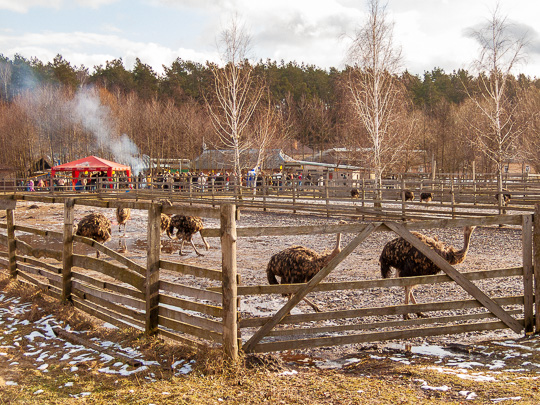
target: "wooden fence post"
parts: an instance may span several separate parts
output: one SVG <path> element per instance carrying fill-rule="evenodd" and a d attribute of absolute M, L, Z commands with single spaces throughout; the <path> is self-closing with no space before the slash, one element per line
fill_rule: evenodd
<path fill-rule="evenodd" d="M 524 302 L 524 317 L 525 333 L 528 334 L 534 332 L 534 310 L 533 273 L 533 220 L 532 215 L 524 215 L 522 218 L 522 246 L 523 256 L 522 260 L 523 266 Z"/>
<path fill-rule="evenodd" d="M 223 334 L 223 349 L 225 357 L 232 362 L 238 361 L 238 334 L 237 289 L 237 275 L 236 244 L 237 238 L 235 216 L 236 206 L 231 204 L 221 205 L 221 229 L 220 233 L 222 253 L 222 280 Z"/>
<path fill-rule="evenodd" d="M 535 331 L 536 333 L 540 332 L 540 204 L 535 204 L 534 223 L 533 239 L 534 257 L 534 283 L 535 309 Z"/>
<path fill-rule="evenodd" d="M 325 189 L 326 208 L 326 213 L 327 217 L 330 217 L 329 208 L 329 171 L 326 172 Z"/>
<path fill-rule="evenodd" d="M 64 303 L 71 300 L 72 286 L 73 247 L 73 233 L 74 211 L 74 198 L 67 198 L 64 203 L 64 219 L 63 240 L 62 263 L 62 286 L 61 299 Z"/>
<path fill-rule="evenodd" d="M 6 211 L 7 238 L 8 242 L 8 270 L 11 278 L 16 278 L 17 274 L 16 263 L 16 244 L 14 226 L 14 210 L 16 206 L 16 200 L 11 200 L 5 199 L 0 201 L 0 208 L 5 209 Z"/>
<path fill-rule="evenodd" d="M 160 226 L 162 206 L 154 202 L 148 210 L 147 239 L 147 255 L 146 284 L 145 293 L 146 309 L 145 313 L 146 317 L 145 324 L 145 330 L 146 334 L 154 334 L 158 331 L 159 291 L 159 271 L 160 249 Z"/>

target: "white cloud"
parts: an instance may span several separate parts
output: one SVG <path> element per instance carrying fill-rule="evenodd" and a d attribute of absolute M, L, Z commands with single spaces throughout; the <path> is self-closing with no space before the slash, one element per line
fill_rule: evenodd
<path fill-rule="evenodd" d="M 57 54 L 61 54 L 65 59 L 76 66 L 84 65 L 91 70 L 96 65 L 103 65 L 108 61 L 115 59 L 122 58 L 127 69 L 131 69 L 137 57 L 143 62 L 151 66 L 158 73 L 163 73 L 162 65 L 168 66 L 179 57 L 183 59 L 203 63 L 209 60 L 217 60 L 217 55 L 213 53 L 203 53 L 192 49 L 184 48 L 173 49 L 151 42 L 139 42 L 126 39 L 116 35 L 108 35 L 80 32 L 72 33 L 57 33 L 27 34 L 19 36 L 12 36 L 0 35 L 0 48 L 4 50 L 4 55 L 11 58 L 16 54 L 20 54 L 26 57 L 36 57 L 45 63 L 52 61 Z M 96 48 L 96 52 L 90 51 Z"/>
<path fill-rule="evenodd" d="M 7 10 L 22 13 L 27 13 L 32 8 L 44 8 L 59 9 L 64 6 L 73 6 L 74 3 L 80 6 L 90 8 L 98 8 L 103 5 L 111 4 L 120 0 L 14 0 L 0 0 L 0 10 Z"/>

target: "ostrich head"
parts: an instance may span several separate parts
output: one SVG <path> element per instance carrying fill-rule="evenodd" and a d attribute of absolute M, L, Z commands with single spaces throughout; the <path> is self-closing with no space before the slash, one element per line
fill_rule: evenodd
<path fill-rule="evenodd" d="M 457 264 L 462 263 L 465 259 L 469 249 L 471 237 L 472 234 L 476 228 L 476 226 L 466 226 L 464 229 L 464 241 L 463 248 L 460 250 L 450 249 L 451 256 L 446 260 L 451 264 Z"/>

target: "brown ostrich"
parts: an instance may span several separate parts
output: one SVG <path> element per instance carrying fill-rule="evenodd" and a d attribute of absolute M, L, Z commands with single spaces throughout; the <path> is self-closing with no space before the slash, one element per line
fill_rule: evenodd
<path fill-rule="evenodd" d="M 122 225 L 124 229 L 124 233 L 123 236 L 127 235 L 126 234 L 126 226 L 127 222 L 131 217 L 131 209 L 129 208 L 124 208 L 119 206 L 116 210 L 116 217 L 118 224 L 119 233 L 120 233 L 121 227 Z"/>
<path fill-rule="evenodd" d="M 318 253 L 306 247 L 300 246 L 293 246 L 285 249 L 273 255 L 268 263 L 266 271 L 269 284 L 279 284 L 275 276 L 280 277 L 281 284 L 305 283 L 311 280 L 313 276 L 319 272 L 325 265 L 341 251 L 340 244 L 342 234 L 338 233 L 335 249 L 329 253 Z M 309 304 L 316 312 L 321 312 L 317 306 L 306 298 L 304 298 L 305 302 Z M 291 296 L 291 294 L 284 294 L 284 296 Z"/>
<path fill-rule="evenodd" d="M 198 256 L 204 256 L 196 248 L 192 240 L 192 236 L 203 229 L 203 223 L 201 218 L 194 216 L 174 215 L 170 220 L 169 226 L 167 229 L 167 235 L 172 239 L 181 239 L 181 244 L 179 254 L 183 256 L 182 250 L 185 241 L 190 242 Z M 201 234 L 201 237 L 205 245 L 206 251 L 210 248 L 209 244 Z M 175 235 L 175 228 L 178 229 Z"/>
<path fill-rule="evenodd" d="M 171 218 L 168 215 L 161 213 L 160 226 L 160 233 L 162 234 L 167 231 L 170 225 Z"/>
<path fill-rule="evenodd" d="M 511 199 L 511 195 L 507 190 L 503 190 L 502 200 L 502 204 L 503 206 L 507 206 Z M 500 193 L 496 193 L 495 195 L 495 199 L 498 203 Z"/>
<path fill-rule="evenodd" d="M 111 239 L 111 224 L 108 218 L 99 213 L 94 213 L 84 216 L 78 224 L 77 223 L 76 235 L 87 237 L 92 239 L 99 243 L 105 243 Z M 96 251 L 96 257 L 99 258 L 99 251 Z"/>
<path fill-rule="evenodd" d="M 388 242 L 383 249 L 380 258 L 381 274 L 383 278 L 387 278 L 391 276 L 391 266 L 397 270 L 397 277 L 407 277 L 429 275 L 435 275 L 442 270 L 404 239 L 400 237 Z M 471 236 L 475 228 L 474 226 L 464 227 L 464 242 L 462 250 L 458 250 L 452 246 L 447 246 L 436 238 L 430 237 L 417 232 L 410 232 L 417 237 L 443 258 L 451 265 L 462 263 L 465 259 L 469 248 Z M 410 286 L 405 286 L 405 305 L 409 304 L 409 299 L 413 304 L 417 303 L 413 293 L 414 284 Z M 424 317 L 424 313 L 418 312 L 417 317 Z M 404 319 L 410 319 L 409 314 L 404 314 Z"/>
<path fill-rule="evenodd" d="M 413 192 L 409 190 L 406 190 L 404 191 L 405 201 L 413 201 L 414 199 L 414 192 Z"/>
<path fill-rule="evenodd" d="M 430 192 L 422 192 L 420 196 L 420 202 L 425 202 L 427 203 L 432 201 L 433 199 L 433 194 Z"/>

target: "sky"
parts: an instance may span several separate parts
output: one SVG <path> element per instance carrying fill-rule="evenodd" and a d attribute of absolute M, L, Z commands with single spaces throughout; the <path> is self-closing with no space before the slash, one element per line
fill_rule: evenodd
<path fill-rule="evenodd" d="M 177 58 L 203 63 L 207 61 L 220 62 L 217 44 L 220 33 L 229 26 L 233 16 L 244 22 L 245 28 L 251 37 L 251 50 L 249 55 L 252 60 L 294 61 L 328 69 L 345 67 L 346 51 L 357 28 L 366 22 L 367 0 L 79 0 L 0 0 L 0 53 L 11 59 L 16 53 L 28 59 L 34 57 L 45 63 L 50 62 L 58 54 L 73 65 L 79 67 L 83 65 L 92 72 L 95 66 L 105 66 L 106 62 L 121 58 L 127 69 L 132 69 L 136 58 L 149 65 L 160 75 Z M 471 63 L 480 55 L 478 45 L 469 33 L 490 18 L 497 4 L 497 0 L 388 0 L 387 5 L 388 20 L 394 23 L 394 46 L 401 49 L 403 58 L 402 69 L 418 75 L 441 67 L 448 73 L 462 68 L 471 70 Z M 540 0 L 498 0 L 501 12 L 521 32 L 526 32 L 529 44 L 526 50 L 527 60 L 512 72 L 540 78 Z"/>

